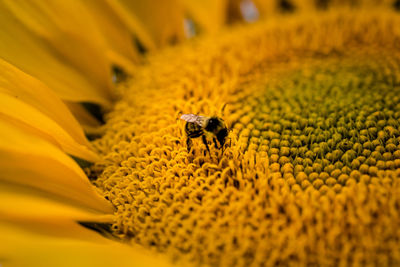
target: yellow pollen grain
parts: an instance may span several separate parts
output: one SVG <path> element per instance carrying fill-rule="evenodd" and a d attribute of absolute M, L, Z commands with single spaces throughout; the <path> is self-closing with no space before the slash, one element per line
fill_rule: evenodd
<path fill-rule="evenodd" d="M 122 89 L 123 97 L 108 116 L 105 136 L 93 142 L 103 159 L 91 168 L 95 186 L 117 207 L 112 232 L 125 240 L 164 252 L 177 259 L 187 259 L 196 265 L 229 266 L 370 266 L 394 266 L 400 264 L 400 108 L 400 27 L 400 16 L 388 10 L 364 12 L 327 12 L 322 14 L 284 17 L 277 23 L 272 21 L 234 29 L 220 36 L 201 39 L 165 51 L 148 59 L 148 63 L 139 69 L 128 88 Z M 231 130 L 224 153 L 210 144 L 210 156 L 199 138 L 193 140 L 193 151 L 187 152 L 183 121 L 178 119 L 182 113 L 222 116 Z M 224 115 L 219 111 L 227 103 Z"/>

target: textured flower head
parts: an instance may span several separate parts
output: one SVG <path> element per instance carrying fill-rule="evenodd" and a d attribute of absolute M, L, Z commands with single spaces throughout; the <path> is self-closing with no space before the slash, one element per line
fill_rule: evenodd
<path fill-rule="evenodd" d="M 398 52 L 396 41 L 400 35 L 397 28 L 398 18 L 385 13 L 368 11 L 368 15 L 356 13 L 327 12 L 324 16 L 314 15 L 294 17 L 283 25 L 268 22 L 246 27 L 239 27 L 216 38 L 201 40 L 168 50 L 149 59 L 149 64 L 138 71 L 108 119 L 105 136 L 93 142 L 104 158 L 92 168 L 97 178 L 94 183 L 102 190 L 102 194 L 118 208 L 112 230 L 122 238 L 200 264 L 216 266 L 324 265 L 357 264 L 385 262 L 395 264 L 399 258 L 396 229 L 399 185 L 399 103 Z M 209 139 L 210 156 L 200 138 L 193 140 L 192 150 L 187 151 L 184 124 L 177 120 L 181 112 L 210 116 L 217 113 L 223 104 L 227 104 L 223 117 L 231 129 L 230 144 L 223 154 Z"/>

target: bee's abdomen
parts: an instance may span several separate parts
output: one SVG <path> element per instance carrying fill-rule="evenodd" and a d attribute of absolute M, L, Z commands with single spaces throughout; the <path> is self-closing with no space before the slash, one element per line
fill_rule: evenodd
<path fill-rule="evenodd" d="M 185 126 L 185 131 L 187 136 L 191 138 L 194 138 L 199 137 L 203 135 L 203 129 L 198 125 L 194 123 L 188 122 L 187 122 Z"/>

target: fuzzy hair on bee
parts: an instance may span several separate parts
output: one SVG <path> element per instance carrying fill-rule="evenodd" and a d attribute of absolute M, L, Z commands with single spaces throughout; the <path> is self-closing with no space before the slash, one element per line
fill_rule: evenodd
<path fill-rule="evenodd" d="M 186 121 L 185 127 L 185 131 L 187 138 L 186 142 L 188 151 L 190 151 L 192 144 L 192 140 L 190 139 L 201 137 L 204 144 L 205 144 L 206 148 L 210 155 L 211 155 L 207 140 L 207 136 L 211 136 L 215 146 L 215 148 L 220 149 L 224 146 L 226 139 L 228 135 L 228 130 L 226 125 L 223 119 L 217 116 L 209 117 L 192 114 L 184 114 L 179 118 Z"/>

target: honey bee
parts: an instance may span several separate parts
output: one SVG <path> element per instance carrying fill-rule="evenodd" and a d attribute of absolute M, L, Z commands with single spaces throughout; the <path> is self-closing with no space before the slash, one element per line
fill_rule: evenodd
<path fill-rule="evenodd" d="M 202 116 L 191 114 L 184 114 L 179 118 L 186 121 L 185 127 L 185 131 L 187 138 L 186 142 L 188 151 L 190 151 L 192 143 L 192 138 L 202 137 L 202 140 L 205 145 L 208 152 L 211 155 L 209 147 L 207 141 L 207 136 L 212 137 L 216 149 L 217 148 L 223 148 L 225 142 L 228 135 L 228 129 L 224 121 L 220 118 L 216 116 L 210 117 Z M 219 147 L 217 146 L 219 142 Z"/>

